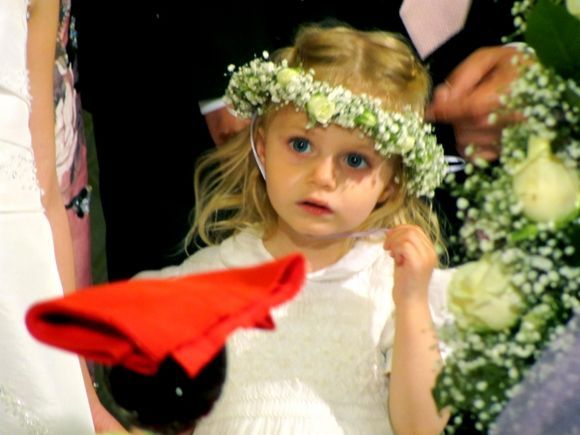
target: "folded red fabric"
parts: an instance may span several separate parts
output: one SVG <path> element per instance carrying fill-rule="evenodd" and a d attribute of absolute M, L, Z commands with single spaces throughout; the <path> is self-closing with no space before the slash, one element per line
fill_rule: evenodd
<path fill-rule="evenodd" d="M 211 360 L 224 345 L 229 334 L 239 327 L 256 327 L 273 330 L 274 324 L 269 312 L 271 308 L 291 299 L 301 288 L 305 275 L 305 262 L 303 256 L 295 254 L 269 263 L 247 268 L 225 270 L 168 279 L 131 280 L 96 286 L 59 298 L 37 304 L 30 308 L 26 316 L 26 323 L 30 333 L 40 341 L 78 354 L 90 360 L 109 365 L 122 365 L 138 373 L 153 375 L 164 358 L 171 357 L 192 377 Z"/>

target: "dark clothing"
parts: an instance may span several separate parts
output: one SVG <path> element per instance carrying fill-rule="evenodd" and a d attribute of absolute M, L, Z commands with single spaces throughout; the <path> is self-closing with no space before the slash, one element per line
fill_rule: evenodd
<path fill-rule="evenodd" d="M 105 2 L 87 1 L 81 3 L 78 24 L 80 87 L 85 109 L 92 113 L 100 173 L 100 184 L 107 235 L 107 266 L 110 280 L 127 278 L 144 269 L 156 269 L 183 259 L 181 242 L 188 229 L 188 216 L 193 206 L 193 170 L 196 157 L 211 145 L 211 140 L 198 110 L 195 75 L 195 46 L 188 35 L 191 27 L 186 21 L 187 14 L 180 15 L 164 3 L 138 2 L 131 9 L 122 1 L 113 7 Z"/>

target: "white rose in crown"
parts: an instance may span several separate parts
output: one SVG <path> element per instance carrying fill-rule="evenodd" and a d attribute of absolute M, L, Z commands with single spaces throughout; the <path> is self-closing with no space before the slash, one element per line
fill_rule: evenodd
<path fill-rule="evenodd" d="M 513 187 L 517 198 L 521 204 L 524 215 L 530 219 L 539 222 L 556 222 L 570 216 L 578 207 L 580 195 L 580 186 L 577 171 L 567 166 L 558 158 L 551 153 L 550 137 L 532 136 L 528 142 L 528 155 L 522 166 L 518 169 L 513 178 Z"/>
<path fill-rule="evenodd" d="M 276 82 L 281 85 L 285 87 L 296 81 L 300 78 L 300 72 L 293 68 L 282 68 L 276 75 Z"/>
<path fill-rule="evenodd" d="M 472 329 L 480 331 L 492 330 L 497 331 L 510 327 L 515 323 L 523 307 L 522 297 L 519 291 L 511 284 L 509 272 L 505 271 L 497 256 L 487 256 L 476 262 L 469 262 L 456 269 L 449 285 L 449 307 L 454 316 L 459 327 L 463 329 Z"/>
<path fill-rule="evenodd" d="M 324 95 L 319 94 L 311 97 L 307 104 L 306 108 L 309 116 L 312 120 L 317 122 L 321 124 L 327 124 L 331 119 L 334 114 L 335 110 L 335 104 L 331 101 Z"/>
<path fill-rule="evenodd" d="M 579 19 L 580 19 L 580 0 L 566 0 L 566 6 L 569 12 L 573 15 Z"/>

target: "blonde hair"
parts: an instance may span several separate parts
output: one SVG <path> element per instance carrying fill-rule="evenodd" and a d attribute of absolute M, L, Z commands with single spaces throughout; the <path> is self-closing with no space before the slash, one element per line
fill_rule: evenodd
<path fill-rule="evenodd" d="M 355 93 L 365 93 L 382 100 L 384 110 L 399 111 L 408 106 L 422 114 L 428 97 L 430 80 L 426 70 L 417 59 L 403 38 L 396 34 L 375 31 L 367 32 L 345 27 L 322 28 L 310 25 L 301 29 L 296 37 L 294 46 L 278 50 L 271 58 L 276 61 L 287 60 L 289 65 L 315 70 L 315 79 L 348 88 Z M 248 228 L 258 226 L 267 235 L 274 230 L 278 216 L 270 204 L 265 185 L 251 151 L 249 129 L 245 129 L 225 144 L 205 155 L 199 160 L 195 175 L 196 206 L 193 225 L 186 239 L 187 244 L 199 239 L 209 245 L 217 244 L 231 235 Z M 393 160 L 396 180 L 393 193 L 385 203 L 377 206 L 363 224 L 361 230 L 379 227 L 389 227 L 401 224 L 416 224 L 423 228 L 435 244 L 442 245 L 438 223 L 428 204 L 413 195 L 407 195 L 405 176 L 400 159 L 395 156 Z M 258 121 L 258 125 L 267 126 L 277 108 L 272 105 Z"/>

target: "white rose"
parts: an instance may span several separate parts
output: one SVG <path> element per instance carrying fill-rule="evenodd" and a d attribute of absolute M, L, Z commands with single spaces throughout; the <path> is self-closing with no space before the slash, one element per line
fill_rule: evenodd
<path fill-rule="evenodd" d="M 569 12 L 577 18 L 580 19 L 580 0 L 566 0 L 566 6 Z"/>
<path fill-rule="evenodd" d="M 467 263 L 457 269 L 454 274 L 448 288 L 449 298 L 449 307 L 459 326 L 465 329 L 486 330 L 500 330 L 508 328 L 514 324 L 523 307 L 522 298 L 518 290 L 511 284 L 509 275 L 505 273 L 500 262 L 497 257 L 485 257 L 478 261 Z"/>
<path fill-rule="evenodd" d="M 300 75 L 296 69 L 292 68 L 282 68 L 276 75 L 276 79 L 277 83 L 284 87 L 286 87 L 297 79 Z"/>
<path fill-rule="evenodd" d="M 318 94 L 311 97 L 307 104 L 307 111 L 310 116 L 310 118 L 321 124 L 327 124 L 333 116 L 335 110 L 335 106 L 333 102 L 329 100 L 326 96 Z"/>
<path fill-rule="evenodd" d="M 513 185 L 514 191 L 522 206 L 523 213 L 530 219 L 539 222 L 557 221 L 568 216 L 576 209 L 580 195 L 580 185 L 576 171 L 567 167 L 555 156 L 551 152 L 549 139 L 545 137 L 535 136 L 529 138 L 528 147 L 528 155 L 526 160 L 513 177 Z"/>

